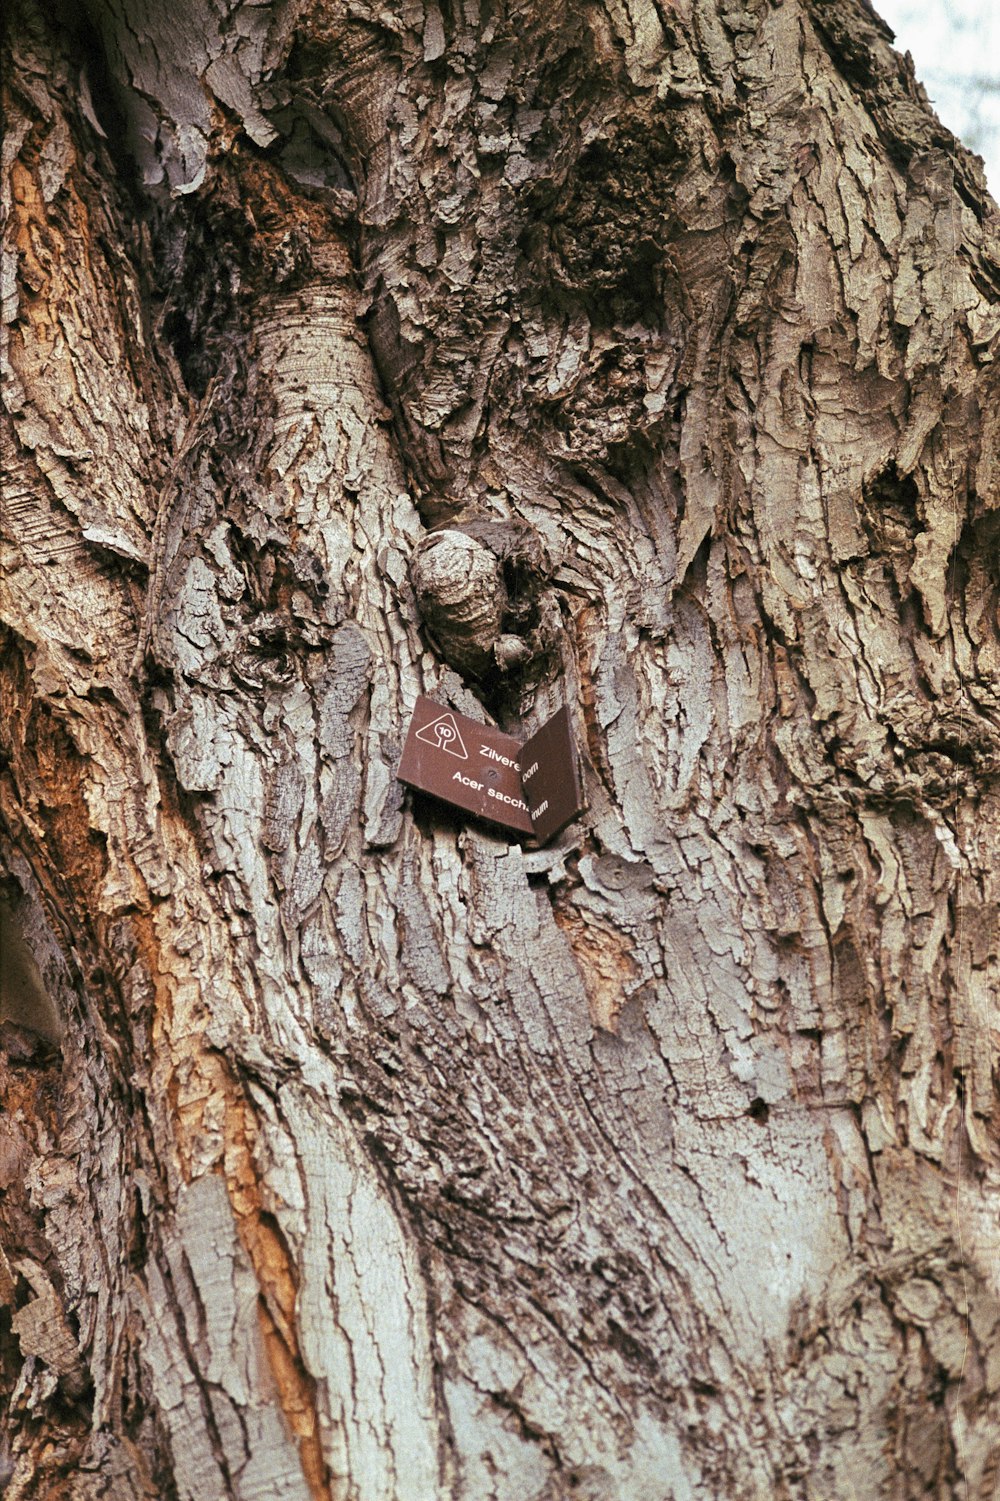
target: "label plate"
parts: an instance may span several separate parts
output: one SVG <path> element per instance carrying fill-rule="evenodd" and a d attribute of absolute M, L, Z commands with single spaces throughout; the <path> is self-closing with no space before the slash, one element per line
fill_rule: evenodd
<path fill-rule="evenodd" d="M 399 780 L 478 817 L 523 834 L 532 834 L 543 846 L 584 809 L 582 788 L 569 714 L 565 705 L 524 744 L 517 738 L 455 712 L 422 695 L 415 706 L 398 771 Z"/>
<path fill-rule="evenodd" d="M 399 780 L 478 816 L 523 834 L 535 831 L 522 794 L 520 770 L 521 742 L 514 737 L 448 709 L 422 695 L 417 699 L 398 771 Z"/>
<path fill-rule="evenodd" d="M 520 749 L 520 763 L 523 794 L 527 803 L 534 833 L 540 844 L 545 844 L 583 810 L 584 804 L 577 757 L 567 708 L 563 706 Z"/>

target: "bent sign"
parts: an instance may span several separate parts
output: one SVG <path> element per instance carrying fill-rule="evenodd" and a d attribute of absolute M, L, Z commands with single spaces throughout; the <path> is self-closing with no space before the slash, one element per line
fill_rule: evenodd
<path fill-rule="evenodd" d="M 399 780 L 486 820 L 546 842 L 583 809 L 579 778 L 567 711 L 564 707 L 525 743 L 490 726 L 482 725 L 423 696 L 417 699 L 398 771 Z"/>

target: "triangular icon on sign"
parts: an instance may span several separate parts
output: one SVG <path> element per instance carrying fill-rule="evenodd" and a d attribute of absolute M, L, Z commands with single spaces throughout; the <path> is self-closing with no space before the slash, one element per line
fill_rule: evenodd
<path fill-rule="evenodd" d="M 416 738 L 460 759 L 468 759 L 468 753 L 453 715 L 446 712 L 416 732 Z"/>

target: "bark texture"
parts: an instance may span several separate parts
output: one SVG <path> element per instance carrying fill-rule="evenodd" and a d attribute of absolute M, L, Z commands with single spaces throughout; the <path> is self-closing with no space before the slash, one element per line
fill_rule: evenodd
<path fill-rule="evenodd" d="M 1000 242 L 978 164 L 942 128 L 866 0 L 414 0 L 92 1 L 62 15 L 16 0 L 7 64 L 4 456 L 0 804 L 5 979 L 0 1074 L 0 1343 L 5 1501 L 435 1501 L 988 1500 L 1000 1484 L 1000 1139 L 997 1090 L 1000 863 Z M 585 755 L 589 812 L 545 850 L 510 841 L 402 790 L 393 775 L 417 692 L 527 735 L 565 700 Z"/>

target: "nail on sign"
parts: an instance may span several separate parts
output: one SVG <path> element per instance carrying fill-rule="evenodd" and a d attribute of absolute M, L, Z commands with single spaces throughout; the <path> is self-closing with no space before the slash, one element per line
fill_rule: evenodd
<path fill-rule="evenodd" d="M 583 809 L 580 783 L 567 710 L 563 708 L 526 742 L 449 710 L 422 695 L 417 700 L 398 772 L 399 780 L 480 817 L 546 842 Z"/>

